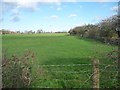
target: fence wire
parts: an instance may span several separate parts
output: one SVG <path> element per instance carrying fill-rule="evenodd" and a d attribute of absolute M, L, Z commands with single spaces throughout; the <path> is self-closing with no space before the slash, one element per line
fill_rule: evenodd
<path fill-rule="evenodd" d="M 62 86 L 62 85 L 60 86 L 59 83 L 60 85 L 63 81 L 65 85 L 63 85 L 64 87 L 68 87 L 69 88 L 68 84 L 72 85 L 70 84 L 73 83 L 79 85 L 74 87 L 77 88 L 85 88 L 83 87 L 91 88 L 92 84 L 92 76 L 97 72 L 93 72 L 93 69 L 92 64 L 68 64 L 66 65 L 38 65 L 37 67 L 38 69 L 42 69 L 44 71 L 41 71 L 47 74 L 43 76 L 45 78 L 40 78 L 39 80 L 44 83 L 44 81 L 48 81 L 52 82 L 55 81 L 57 85 L 56 87 L 63 87 Z M 113 64 L 99 64 L 100 80 L 100 87 L 116 87 L 117 83 L 116 81 L 117 81 L 118 72 L 117 65 Z M 50 86 L 35 86 L 33 85 L 32 87 L 46 88 L 50 88 Z M 75 68 L 75 67 L 79 68 L 77 67 L 82 67 L 83 69 L 83 66 L 86 67 L 87 70 L 80 70 Z M 67 70 L 61 70 L 65 68 L 66 68 L 67 66 Z M 111 81 L 113 82 L 108 82 Z M 73 67 L 73 71 L 72 69 Z M 107 83 L 109 84 L 106 84 Z"/>

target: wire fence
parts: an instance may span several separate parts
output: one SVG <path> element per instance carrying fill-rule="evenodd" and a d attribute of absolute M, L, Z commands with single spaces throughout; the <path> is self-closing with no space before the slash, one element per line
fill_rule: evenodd
<path fill-rule="evenodd" d="M 39 82 L 44 84 L 41 84 L 41 86 L 33 85 L 32 87 L 46 88 L 55 87 L 60 88 L 58 87 L 67 88 L 102 88 L 100 87 L 107 88 L 115 88 L 119 87 L 118 84 L 117 80 L 118 72 L 117 64 L 113 63 L 114 64 L 100 64 L 98 61 L 97 64 L 95 59 L 91 64 L 76 64 L 60 65 L 38 65 L 37 68 L 37 73 L 40 78 L 39 77 Z M 49 82 L 49 86 L 48 84 Z"/>

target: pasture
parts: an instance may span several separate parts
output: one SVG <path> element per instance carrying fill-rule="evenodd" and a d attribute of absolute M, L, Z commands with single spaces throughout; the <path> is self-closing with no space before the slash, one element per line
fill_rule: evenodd
<path fill-rule="evenodd" d="M 117 46 L 108 45 L 91 39 L 82 38 L 74 36 L 71 36 L 67 34 L 24 34 L 20 35 L 17 34 L 13 35 L 3 35 L 2 38 L 2 46 L 3 52 L 5 48 L 6 49 L 6 53 L 8 57 L 12 57 L 10 56 L 14 54 L 20 56 L 26 51 L 31 51 L 35 53 L 35 57 L 32 64 L 31 76 L 32 80 L 30 86 L 28 87 L 49 88 L 91 88 L 92 86 L 92 81 L 90 78 L 87 82 L 86 80 L 88 79 L 92 72 L 92 66 L 90 65 L 93 58 L 96 58 L 100 60 L 100 64 L 111 64 L 114 60 L 111 59 L 108 55 L 108 53 L 112 51 L 117 49 Z M 109 77 L 105 74 L 101 74 L 106 76 L 100 76 L 102 77 L 100 85 L 100 87 L 115 87 L 114 81 L 110 79 L 111 80 L 107 80 L 110 78 L 114 78 L 114 76 Z M 107 83 L 105 85 L 104 79 L 106 78 Z M 109 68 L 109 70 L 113 70 L 113 68 Z M 111 74 L 108 73 L 110 76 Z M 103 68 L 105 67 L 100 67 Z"/>

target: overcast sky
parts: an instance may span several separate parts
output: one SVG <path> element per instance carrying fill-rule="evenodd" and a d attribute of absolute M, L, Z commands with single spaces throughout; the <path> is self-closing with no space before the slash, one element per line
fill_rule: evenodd
<path fill-rule="evenodd" d="M 84 0 L 84 2 L 75 0 L 44 0 L 44 3 L 43 0 L 2 0 L 0 3 L 0 14 L 1 12 L 0 19 L 0 29 L 9 29 L 13 31 L 18 31 L 18 30 L 22 31 L 29 30 L 37 31 L 38 29 L 42 29 L 45 31 L 67 31 L 71 28 L 76 27 L 74 26 L 79 26 L 90 23 L 93 24 L 97 23 L 103 19 L 104 19 L 113 15 L 117 14 L 118 3 L 117 1 L 119 0 L 93 0 L 95 2 L 90 2 L 91 0 Z M 112 2 L 113 1 L 115 2 Z"/>

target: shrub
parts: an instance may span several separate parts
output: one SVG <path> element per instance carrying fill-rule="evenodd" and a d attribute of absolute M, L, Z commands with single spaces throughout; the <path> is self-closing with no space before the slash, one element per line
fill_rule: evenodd
<path fill-rule="evenodd" d="M 30 64 L 31 62 L 34 58 L 34 53 L 33 53 L 29 51 L 28 51 L 26 52 L 25 52 L 23 56 L 12 55 L 12 57 L 8 58 L 8 56 L 4 53 L 3 52 L 2 63 L 2 83 L 3 81 L 2 87 L 5 88 L 19 88 L 28 87 L 30 85 L 31 79 L 30 73 L 31 71 L 31 64 Z"/>

